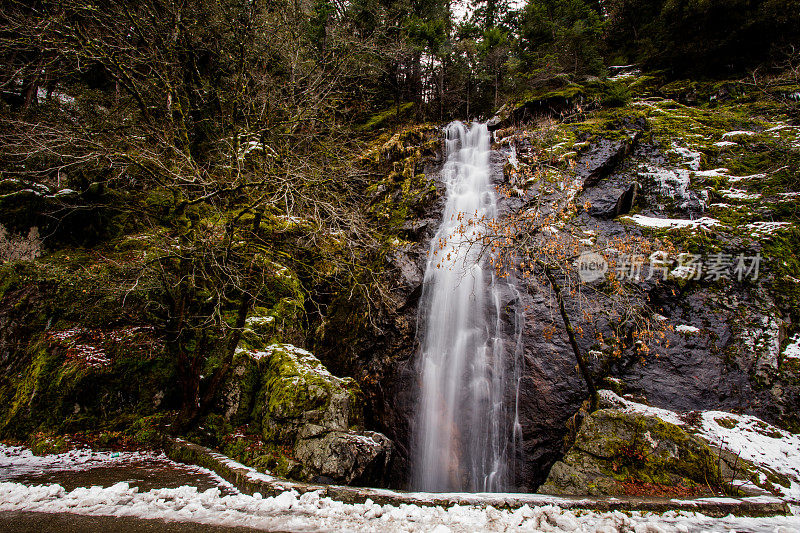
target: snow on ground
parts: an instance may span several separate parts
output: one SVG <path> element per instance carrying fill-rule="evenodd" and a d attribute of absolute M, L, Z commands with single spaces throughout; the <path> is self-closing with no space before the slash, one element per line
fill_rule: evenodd
<path fill-rule="evenodd" d="M 790 487 L 775 486 L 783 492 L 783 496 L 800 503 L 800 435 L 796 435 L 771 425 L 753 416 L 736 414 L 720 411 L 702 411 L 702 424 L 694 432 L 714 445 L 724 448 L 757 465 L 787 476 L 790 482 Z M 641 404 L 622 398 L 611 391 L 604 390 L 599 392 L 607 402 L 621 407 L 624 411 L 641 413 L 654 416 L 673 424 L 686 427 L 686 423 L 676 412 Z"/>
<path fill-rule="evenodd" d="M 683 200 L 679 205 L 682 207 L 687 207 L 690 197 L 689 188 L 691 172 L 685 169 L 678 169 L 672 170 L 654 166 L 648 165 L 642 175 L 652 179 L 659 185 L 662 194 L 676 200 Z"/>
<path fill-rule="evenodd" d="M 722 135 L 722 139 L 735 138 L 739 138 L 753 136 L 758 134 L 758 132 L 737 130 L 738 131 L 733 131 L 727 132 Z"/>
<path fill-rule="evenodd" d="M 686 325 L 681 325 L 675 326 L 675 331 L 680 333 L 689 334 L 697 334 L 700 330 L 696 326 Z"/>
<path fill-rule="evenodd" d="M 25 447 L 0 444 L 0 482 L 9 481 L 29 484 L 48 483 L 58 483 L 72 488 L 89 483 L 107 486 L 118 481 L 127 481 L 138 487 L 176 487 L 186 484 L 193 484 L 204 489 L 213 486 L 219 487 L 227 494 L 237 492 L 236 488 L 213 471 L 196 465 L 177 463 L 171 460 L 164 453 L 146 452 L 121 452 L 97 451 L 86 448 L 72 450 L 64 453 L 38 456 Z"/>
<path fill-rule="evenodd" d="M 85 470 L 97 467 L 114 466 L 120 466 L 145 461 L 167 461 L 166 455 L 149 452 L 113 452 L 97 451 L 86 448 L 71 450 L 65 453 L 40 456 L 34 455 L 29 449 L 19 446 L 9 446 L 0 444 L 0 481 L 40 473 L 44 471 L 66 471 Z"/>
<path fill-rule="evenodd" d="M 721 411 L 706 411 L 702 413 L 703 420 L 700 435 L 714 444 L 727 449 L 759 466 L 765 467 L 787 476 L 790 482 L 790 487 L 775 486 L 781 490 L 784 496 L 796 501 L 800 501 L 800 436 L 770 425 L 756 417 L 748 415 L 737 415 Z"/>
<path fill-rule="evenodd" d="M 742 176 L 733 176 L 729 177 L 728 181 L 732 183 L 743 181 L 747 181 L 751 180 L 762 179 L 768 175 L 761 173 L 757 174 Z"/>
<path fill-rule="evenodd" d="M 107 487 L 79 487 L 69 491 L 57 484 L 37 485 L 0 481 L 0 512 L 17 511 L 132 517 L 222 526 L 239 526 L 267 530 L 300 531 L 416 532 L 537 531 L 562 532 L 671 532 L 739 530 L 788 533 L 800 531 L 800 516 L 758 518 L 728 517 L 716 519 L 685 511 L 670 511 L 662 514 L 637 512 L 629 513 L 561 509 L 558 505 L 524 506 L 515 510 L 502 510 L 492 506 L 454 505 L 446 508 L 421 506 L 411 504 L 379 505 L 369 500 L 363 504 L 345 504 L 312 492 L 301 495 L 291 490 L 274 497 L 248 496 L 237 492 L 226 494 L 216 487 L 202 491 L 193 486 L 154 489 L 143 492 L 123 481 Z M 40 457 L 23 448 L 0 445 L 0 471 L 43 468 L 81 469 L 144 458 L 155 458 L 169 462 L 162 454 L 97 452 L 84 450 Z M 646 408 L 653 411 L 665 413 L 679 421 L 674 412 Z M 218 477 L 221 486 L 230 487 Z"/>
<path fill-rule="evenodd" d="M 703 171 L 696 171 L 694 174 L 699 177 L 717 177 L 726 176 L 730 170 L 726 168 L 716 168 L 712 169 Z"/>
<path fill-rule="evenodd" d="M 719 192 L 724 198 L 729 199 L 746 200 L 750 200 L 757 199 L 761 197 L 761 193 L 749 193 L 745 190 L 741 189 L 726 189 L 724 190 L 720 190 Z"/>
<path fill-rule="evenodd" d="M 746 225 L 745 228 L 748 229 L 753 237 L 766 237 L 773 234 L 777 231 L 790 228 L 792 224 L 788 222 L 778 222 L 760 221 L 758 222 L 754 222 Z"/>
<path fill-rule="evenodd" d="M 640 69 L 635 69 L 630 71 L 620 73 L 615 75 L 608 78 L 609 81 L 619 81 L 627 79 L 632 78 L 638 77 L 641 73 Z M 625 67 L 620 67 L 621 69 Z"/>
<path fill-rule="evenodd" d="M 202 492 L 191 486 L 172 489 L 156 489 L 141 493 L 124 482 L 108 487 L 82 487 L 68 492 L 58 485 L 28 486 L 16 483 L 1 482 L 0 487 L 0 511 L 24 511 L 134 517 L 225 526 L 244 526 L 258 529 L 300 531 L 418 532 L 531 531 L 569 532 L 669 532 L 745 530 L 752 531 L 800 531 L 800 517 L 738 518 L 731 516 L 720 519 L 712 519 L 696 513 L 671 511 L 662 514 L 609 512 L 573 511 L 550 505 L 536 507 L 524 506 L 515 510 L 501 510 L 491 506 L 482 507 L 454 505 L 448 508 L 411 505 L 379 505 L 369 500 L 363 504 L 344 504 L 312 492 L 301 495 L 291 490 L 274 497 L 249 496 L 241 494 L 223 496 L 215 487 Z"/>
<path fill-rule="evenodd" d="M 702 157 L 702 153 L 686 147 L 683 147 L 674 142 L 670 151 L 677 154 L 685 160 L 685 162 L 689 169 L 697 171 L 700 167 Z"/>

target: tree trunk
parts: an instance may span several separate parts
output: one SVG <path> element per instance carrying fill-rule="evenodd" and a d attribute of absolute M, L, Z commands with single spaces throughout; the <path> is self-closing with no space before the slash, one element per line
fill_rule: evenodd
<path fill-rule="evenodd" d="M 559 307 L 560 314 L 566 330 L 570 344 L 577 362 L 579 369 L 586 384 L 590 395 L 590 412 L 596 411 L 598 405 L 598 397 L 597 390 L 587 364 L 581 352 L 576 339 L 576 334 L 566 310 L 563 295 L 562 289 L 556 280 L 550 267 L 545 267 L 545 272 L 549 282 L 553 288 Z"/>

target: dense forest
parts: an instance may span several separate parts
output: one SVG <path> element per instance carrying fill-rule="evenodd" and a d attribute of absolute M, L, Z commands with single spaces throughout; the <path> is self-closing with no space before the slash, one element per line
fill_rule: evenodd
<path fill-rule="evenodd" d="M 430 165 L 441 164 L 441 126 L 454 119 L 488 121 L 497 130 L 547 118 L 534 143 L 555 142 L 559 123 L 586 126 L 571 142 L 627 142 L 613 157 L 625 158 L 646 131 L 644 115 L 612 115 L 643 95 L 674 98 L 681 106 L 708 105 L 744 95 L 759 117 L 775 113 L 790 126 L 800 123 L 800 10 L 794 0 L 480 0 L 460 2 L 437 0 L 70 0 L 29 2 L 6 0 L 0 13 L 0 368 L 0 437 L 26 441 L 47 451 L 75 438 L 153 445 L 163 435 L 187 435 L 250 464 L 291 478 L 312 479 L 322 469 L 308 466 L 326 453 L 308 432 L 309 416 L 342 417 L 332 432 L 380 431 L 393 437 L 396 461 L 389 475 L 360 463 L 319 479 L 404 486 L 409 425 L 389 408 L 394 353 L 414 352 L 414 324 L 386 275 L 397 247 L 422 238 L 438 188 L 424 179 Z M 584 361 L 567 314 L 580 330 L 580 312 L 565 305 L 557 298 L 586 384 L 577 378 L 568 385 L 578 391 L 564 411 L 581 407 L 587 386 L 595 409 L 597 386 L 614 366 Z M 781 173 L 785 191 L 797 191 L 797 150 L 763 143 L 738 166 Z M 545 451 L 534 454 L 542 469 L 562 457 L 561 438 L 577 431 L 578 419 L 559 411 Z M 799 321 L 796 285 L 770 286 L 787 325 Z M 796 275 L 795 236 L 780 253 L 785 276 Z M 784 405 L 771 420 L 796 431 L 798 420 Z M 518 486 L 529 490 L 544 481 L 548 471 L 527 472 Z M 554 168 L 572 169 L 576 164 L 550 155 L 538 159 Z M 738 116 L 713 123 L 719 131 L 748 121 Z M 637 349 L 632 329 L 616 354 Z M 307 369 L 323 364 L 340 379 L 325 371 L 309 379 Z M 241 366 L 242 353 L 257 354 L 250 367 Z M 548 266 L 543 272 L 558 291 L 562 289 Z M 677 283 L 672 294 L 689 290 Z"/>

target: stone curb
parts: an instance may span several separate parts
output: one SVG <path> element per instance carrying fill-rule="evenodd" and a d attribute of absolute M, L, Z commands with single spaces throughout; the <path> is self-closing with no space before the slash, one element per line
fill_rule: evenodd
<path fill-rule="evenodd" d="M 769 496 L 762 496 L 738 498 L 717 498 L 679 499 L 636 497 L 617 498 L 613 497 L 561 497 L 536 494 L 452 493 L 418 493 L 372 488 L 365 488 L 331 485 L 319 485 L 295 482 L 264 474 L 241 464 L 211 449 L 179 439 L 169 439 L 164 444 L 164 451 L 170 459 L 203 467 L 215 472 L 242 492 L 251 495 L 257 492 L 265 496 L 273 496 L 288 490 L 294 490 L 301 494 L 312 491 L 319 491 L 321 496 L 346 503 L 363 503 L 368 500 L 381 505 L 393 505 L 410 504 L 422 506 L 438 506 L 447 507 L 455 505 L 491 506 L 501 509 L 514 509 L 527 505 L 531 507 L 552 505 L 567 509 L 586 509 L 604 512 L 611 511 L 641 511 L 658 513 L 673 510 L 697 512 L 713 517 L 722 517 L 731 514 L 739 516 L 768 516 L 789 514 L 789 507 L 784 500 Z"/>

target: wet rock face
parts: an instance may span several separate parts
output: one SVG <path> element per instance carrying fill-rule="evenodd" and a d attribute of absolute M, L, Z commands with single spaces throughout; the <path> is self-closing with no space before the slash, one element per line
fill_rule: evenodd
<path fill-rule="evenodd" d="M 613 377 L 620 393 L 645 398 L 649 404 L 680 411 L 719 409 L 751 413 L 784 427 L 799 428 L 800 383 L 779 353 L 791 324 L 767 288 L 769 280 L 755 284 L 673 281 L 657 286 L 654 282 L 643 289 L 668 324 L 687 326 L 681 330 L 665 332 L 670 345 L 656 349 L 659 357 L 592 355 L 589 362 L 597 382 Z M 410 455 L 409 447 L 417 399 L 418 373 L 415 367 L 417 314 L 428 247 L 441 218 L 443 185 L 438 178 L 442 160 L 431 158 L 417 168 L 437 191 L 415 204 L 398 228 L 399 242 L 383 257 L 381 315 L 372 317 L 376 327 L 350 334 L 364 309 L 351 303 L 350 312 L 331 316 L 330 335 L 318 350 L 324 360 L 343 360 L 342 375 L 369 375 L 374 381 L 359 379 L 366 395 L 366 426 L 384 433 L 396 443 L 390 485 L 407 487 Z M 707 232 L 694 234 L 642 228 L 621 216 L 631 212 L 657 218 L 693 219 L 710 215 L 707 190 L 719 180 L 712 172 L 703 177 L 701 167 L 722 166 L 719 162 L 707 162 L 701 153 L 684 147 L 680 138 L 657 139 L 638 118 L 592 138 L 573 136 L 558 152 L 540 151 L 537 158 L 551 168 L 557 164 L 577 180 L 576 213 L 569 223 L 598 237 L 664 236 L 684 239 L 676 244 L 681 251 L 704 241 Z M 519 385 L 519 415 L 524 437 L 523 451 L 518 458 L 516 485 L 523 491 L 535 490 L 547 477 L 550 467 L 565 454 L 564 439 L 587 392 L 562 328 L 553 318 L 554 304 L 547 286 L 518 279 L 516 293 L 503 294 L 503 309 L 524 308 L 526 321 L 522 333 L 524 369 Z M 493 183 L 517 190 L 513 195 L 498 197 L 498 211 L 502 217 L 536 204 L 548 187 L 526 189 L 526 175 L 510 176 L 510 145 L 520 160 L 535 147 L 528 137 L 522 134 L 507 144 L 502 138 L 491 158 Z M 515 344 L 513 312 L 503 316 L 502 341 L 510 354 Z M 721 243 L 722 251 L 759 250 L 736 237 Z M 582 353 L 596 350 L 593 338 L 578 339 Z M 554 335 L 546 334 L 551 324 L 557 326 Z"/>
<path fill-rule="evenodd" d="M 768 421 L 792 424 L 796 416 L 796 403 L 800 393 L 797 383 L 781 375 L 778 359 L 781 326 L 776 318 L 778 312 L 767 295 L 760 291 L 756 294 L 743 294 L 731 283 L 728 293 L 707 288 L 681 294 L 679 298 L 670 294 L 661 296 L 664 300 L 663 312 L 671 323 L 690 327 L 669 333 L 670 346 L 659 348 L 659 357 L 649 359 L 645 364 L 640 361 L 619 361 L 612 365 L 611 372 L 620 379 L 621 391 L 646 398 L 651 404 L 678 411 L 707 410 L 712 409 L 751 413 Z"/>
<path fill-rule="evenodd" d="M 575 367 L 575 360 L 566 338 L 559 335 L 548 337 L 544 330 L 553 322 L 549 309 L 551 295 L 541 286 L 529 285 L 521 293 L 526 322 L 522 340 L 524 345 L 525 365 L 520 385 L 519 414 L 523 432 L 524 450 L 520 483 L 522 490 L 532 490 L 544 481 L 550 466 L 560 455 L 567 422 L 587 396 L 585 386 Z"/>

